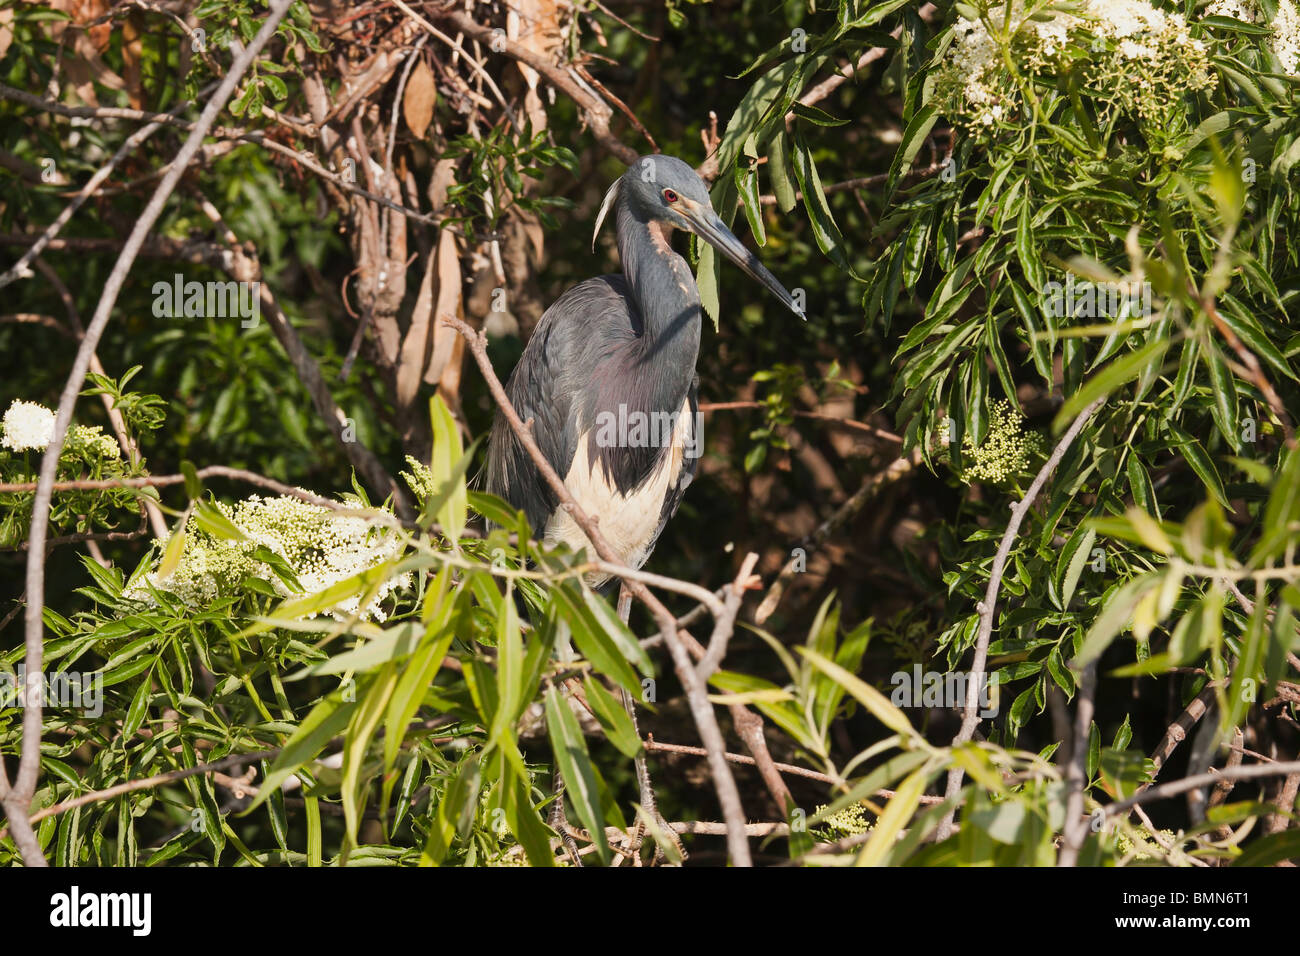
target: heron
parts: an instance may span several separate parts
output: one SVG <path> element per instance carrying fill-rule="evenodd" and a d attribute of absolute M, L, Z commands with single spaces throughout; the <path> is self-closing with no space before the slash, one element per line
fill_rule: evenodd
<path fill-rule="evenodd" d="M 613 211 L 622 273 L 591 278 L 567 290 L 545 311 L 507 383 L 507 396 L 523 421 L 533 420 L 533 439 L 580 509 L 598 519 L 600 531 L 625 566 L 641 569 L 696 473 L 702 444 L 696 367 L 701 339 L 701 298 L 690 267 L 671 245 L 673 230 L 690 231 L 725 255 L 802 318 L 798 302 L 725 225 L 712 206 L 705 184 L 684 161 L 660 153 L 641 157 L 606 191 L 596 219 L 593 246 L 605 219 Z M 500 410 L 489 435 L 486 489 L 524 512 L 531 528 L 544 542 L 592 552 L 589 539 L 546 482 Z M 658 812 L 644 753 L 634 760 L 641 807 L 671 839 L 672 830 Z M 551 821 L 577 864 L 581 861 L 568 833 L 561 796 L 554 801 Z M 613 584 L 610 574 L 590 573 L 583 577 L 591 588 L 606 592 Z M 627 622 L 631 595 L 624 588 L 618 600 L 618 617 Z M 622 688 L 623 704 L 639 737 L 632 697 Z M 565 632 L 559 649 L 562 660 L 572 654 Z M 557 766 L 554 789 L 562 795 L 564 782 Z M 631 846 L 639 853 L 639 824 Z"/>
<path fill-rule="evenodd" d="M 593 247 L 605 219 L 613 211 L 622 273 L 592 277 L 567 290 L 546 310 L 508 381 L 505 391 L 523 421 L 532 418 L 534 440 L 582 510 L 598 519 L 600 531 L 623 563 L 636 570 L 644 565 L 694 477 L 702 445 L 696 366 L 701 338 L 701 299 L 692 271 L 670 242 L 674 229 L 694 233 L 768 289 L 791 311 L 804 318 L 800 304 L 731 231 L 714 210 L 705 184 L 686 162 L 669 155 L 642 155 L 606 192 L 596 220 Z M 570 513 L 564 510 L 499 410 L 489 437 L 486 488 L 525 513 L 531 528 L 545 543 L 595 551 Z M 611 576 L 592 572 L 585 579 L 592 588 L 606 590 Z"/>

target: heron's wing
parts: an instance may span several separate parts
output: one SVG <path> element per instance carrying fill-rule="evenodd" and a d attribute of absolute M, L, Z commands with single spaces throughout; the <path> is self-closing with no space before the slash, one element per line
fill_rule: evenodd
<path fill-rule="evenodd" d="M 544 457 L 561 477 L 568 475 L 583 427 L 579 419 L 585 390 L 591 387 L 591 374 L 634 335 L 625 278 L 616 274 L 587 280 L 566 291 L 543 315 L 505 388 L 521 420 L 533 419 L 533 434 Z M 540 535 L 556 507 L 556 498 L 503 416 L 498 410 L 489 441 L 486 489 L 524 511 L 534 532 Z"/>

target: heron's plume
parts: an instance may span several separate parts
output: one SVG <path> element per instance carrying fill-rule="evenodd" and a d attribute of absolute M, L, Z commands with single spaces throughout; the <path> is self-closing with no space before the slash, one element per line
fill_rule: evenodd
<path fill-rule="evenodd" d="M 608 189 L 603 199 L 596 221 L 593 236 L 592 248 L 594 252 L 597 238 L 604 220 L 618 197 L 622 181 L 621 175 Z"/>

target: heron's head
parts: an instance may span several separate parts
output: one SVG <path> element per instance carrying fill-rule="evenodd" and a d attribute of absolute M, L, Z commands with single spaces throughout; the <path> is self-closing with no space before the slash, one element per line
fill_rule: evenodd
<path fill-rule="evenodd" d="M 714 210 L 705 184 L 688 164 L 677 158 L 660 154 L 642 156 L 607 191 L 596 222 L 596 235 L 607 214 L 616 204 L 624 204 L 643 222 L 654 222 L 693 233 L 707 242 L 767 288 L 790 309 L 802 318 L 806 317 L 794 298 L 728 228 Z"/>

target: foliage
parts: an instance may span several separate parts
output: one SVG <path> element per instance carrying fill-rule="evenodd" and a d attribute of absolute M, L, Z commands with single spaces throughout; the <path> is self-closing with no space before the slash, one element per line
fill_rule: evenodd
<path fill-rule="evenodd" d="M 794 805 L 780 807 L 755 774 L 739 778 L 750 816 L 783 823 L 759 852 L 816 865 L 1052 865 L 1067 851 L 1070 761 L 1082 771 L 1084 814 L 1229 757 L 1224 744 L 1295 760 L 1300 454 L 1294 448 L 1300 338 L 1290 317 L 1300 295 L 1298 12 L 1293 0 L 958 2 L 928 12 L 908 1 L 765 4 L 743 0 L 572 14 L 566 45 L 675 154 L 691 156 L 714 102 L 722 119 L 712 203 L 727 222 L 744 217 L 771 269 L 808 298 L 808 325 L 780 325 L 704 243 L 691 252 L 714 329 L 700 357 L 702 400 L 743 405 L 711 416 L 706 460 L 652 567 L 714 590 L 735 576 L 733 549 L 762 551 L 768 582 L 798 548 L 814 561 L 773 616 L 740 629 L 710 686 L 713 701 L 757 712 L 775 756 L 816 776 L 789 780 Z M 708 819 L 715 801 L 642 739 L 697 739 L 649 617 L 625 621 L 582 579 L 588 556 L 542 547 L 521 513 L 476 489 L 479 446 L 495 408 L 481 382 L 418 374 L 416 390 L 383 338 L 373 248 L 355 195 L 278 153 L 245 143 L 211 159 L 171 201 L 157 234 L 178 244 L 222 234 L 202 204 L 210 198 L 251 248 L 359 441 L 403 481 L 415 514 L 357 478 L 267 322 L 159 315 L 149 291 L 181 266 L 140 262 L 98 353 L 119 377 L 93 375 L 58 467 L 61 482 L 184 472 L 184 492 L 122 487 L 56 492 L 51 533 L 83 536 L 131 526 L 149 497 L 171 518 L 169 536 L 51 560 L 44 653 L 47 683 L 90 690 L 46 708 L 35 809 L 152 775 L 263 753 L 43 818 L 37 836 L 51 862 L 69 865 L 565 865 L 554 802 L 588 835 L 583 862 L 619 863 L 631 827 L 672 861 L 676 844 L 636 803 L 635 759 L 647 755 L 668 820 Z M 506 287 L 517 333 L 565 286 L 596 271 L 585 226 L 618 164 L 604 157 L 570 96 L 527 98 L 527 73 L 511 73 L 512 119 L 433 43 L 407 79 L 395 68 L 364 119 L 377 144 L 397 140 L 397 86 L 434 64 L 428 132 L 402 127 L 395 200 L 433 203 L 438 229 L 398 218 L 420 263 L 391 306 L 407 336 L 422 298 L 451 302 L 490 329 L 502 378 L 519 346 L 489 293 Z M 1150 803 L 1157 830 L 1122 812 L 1081 837 L 1080 863 L 1274 862 L 1295 839 L 1279 780 L 1264 780 L 1193 809 Z M 264 11 L 246 0 L 211 0 L 192 11 L 207 47 L 112 34 L 97 52 L 105 71 L 147 77 L 125 92 L 74 56 L 70 97 L 165 111 L 219 79 L 232 38 L 250 39 Z M 300 2 L 229 108 L 229 122 L 290 141 L 312 70 L 334 70 L 325 53 L 395 42 L 390 12 L 328 23 Z M 3 232 L 36 233 L 66 206 L 65 189 L 13 172 L 50 158 L 68 182 L 85 182 L 127 135 L 101 119 L 76 128 L 7 99 L 0 108 L 0 147 L 8 157 Z M 19 321 L 1 323 L 0 483 L 33 481 L 52 417 L 16 401 L 55 406 L 67 365 L 27 357 L 67 353 L 71 336 Z M 75 12 L 1 4 L 14 18 L 0 79 L 27 91 L 59 87 L 58 55 Z M 960 688 L 987 614 L 991 707 L 973 741 L 955 742 L 963 699 L 921 706 L 888 691 L 915 671 Z M 105 241 L 140 212 L 139 184 L 176 153 L 166 132 L 68 234 Z M 993 609 L 984 605 L 1009 518 L 1067 429 L 1098 399 L 1007 542 Z M 1168 726 L 1203 692 L 1214 700 L 1203 746 L 1155 756 Z M 197 476 L 192 462 L 233 465 L 321 491 L 267 494 Z M 29 533 L 31 491 L 0 491 L 0 547 L 19 549 Z M 41 279 L 12 285 L 13 315 L 58 314 L 67 303 Z M 92 311 L 113 257 L 90 244 L 71 313 Z M 20 614 L 0 625 L 0 689 L 17 685 L 23 653 Z M 1079 754 L 1064 739 L 1094 671 L 1097 709 Z M 873 47 L 884 55 L 813 103 L 807 91 Z M 17 758 L 22 709 L 0 697 L 0 753 Z M 914 451 L 922 462 L 898 493 L 871 484 Z M 105 397 L 140 456 L 108 441 Z M 210 259 L 184 263 L 185 279 L 222 277 Z M 2 557 L 6 583 L 20 581 L 24 551 Z M 436 249 L 449 233 L 458 256 L 444 272 Z M 857 510 L 818 534 L 862 485 Z M 516 66 L 487 57 L 497 80 Z M 343 152 L 314 159 L 335 173 Z M 357 185 L 381 189 L 363 163 Z"/>

